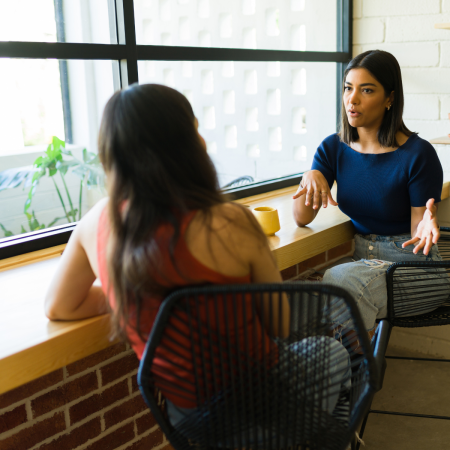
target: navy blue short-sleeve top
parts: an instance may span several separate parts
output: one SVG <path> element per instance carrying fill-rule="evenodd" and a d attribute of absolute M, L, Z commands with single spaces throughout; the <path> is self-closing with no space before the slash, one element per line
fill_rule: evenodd
<path fill-rule="evenodd" d="M 357 233 L 364 234 L 393 235 L 410 233 L 411 221 L 411 207 L 425 206 L 428 199 L 434 198 L 436 203 L 440 201 L 443 181 L 443 170 L 434 147 L 416 134 L 411 135 L 406 142 L 395 151 L 378 154 L 368 154 L 357 152 L 341 141 L 336 133 L 325 139 L 318 148 L 313 160 L 312 169 L 320 171 L 326 178 L 330 188 L 336 180 L 338 186 L 337 201 L 341 210 L 351 218 Z"/>

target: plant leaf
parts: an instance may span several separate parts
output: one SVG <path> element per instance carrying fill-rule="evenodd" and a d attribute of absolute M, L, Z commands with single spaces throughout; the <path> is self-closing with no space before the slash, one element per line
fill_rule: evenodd
<path fill-rule="evenodd" d="M 0 191 L 7 189 L 15 188 L 19 186 L 22 182 L 26 182 L 32 179 L 32 175 L 37 171 L 31 166 L 25 166 L 21 167 L 15 168 L 10 169 L 0 172 Z"/>
<path fill-rule="evenodd" d="M 83 150 L 82 156 L 83 154 L 83 162 L 87 164 L 93 164 L 100 163 L 98 156 L 98 155 L 92 152 L 88 152 L 85 147 Z"/>
<path fill-rule="evenodd" d="M 54 136 L 52 138 L 52 143 L 54 148 L 58 150 L 60 150 L 61 146 L 63 148 L 65 148 L 65 141 L 60 140 L 58 137 Z"/>
<path fill-rule="evenodd" d="M 33 162 L 34 167 L 38 168 L 42 165 L 44 161 L 44 157 L 40 156 L 34 161 L 34 164 Z"/>
<path fill-rule="evenodd" d="M 80 162 L 74 158 L 73 160 L 68 160 L 58 161 L 56 164 L 56 168 L 65 167 L 69 168 L 73 166 L 76 166 L 80 164 Z"/>
<path fill-rule="evenodd" d="M 67 215 L 72 217 L 74 222 L 76 221 L 76 215 L 78 211 L 78 209 L 76 208 L 73 209 L 67 212 Z"/>
<path fill-rule="evenodd" d="M 35 213 L 36 212 L 32 211 L 31 220 L 29 219 L 30 230 L 32 231 L 36 231 L 42 228 L 41 227 L 41 226 L 35 215 Z"/>
<path fill-rule="evenodd" d="M 4 236 L 5 238 L 8 237 L 14 236 L 14 235 L 11 231 L 6 229 L 3 224 L 0 223 L 0 227 L 3 231 L 4 232 Z"/>
<path fill-rule="evenodd" d="M 78 162 L 73 160 L 69 161 L 64 160 L 62 161 L 58 161 L 55 166 L 57 170 L 58 170 L 64 175 L 65 175 L 70 167 L 78 166 L 79 164 Z"/>
<path fill-rule="evenodd" d="M 24 213 L 28 213 L 27 212 L 31 205 L 31 199 L 29 198 L 28 197 L 24 205 Z"/>

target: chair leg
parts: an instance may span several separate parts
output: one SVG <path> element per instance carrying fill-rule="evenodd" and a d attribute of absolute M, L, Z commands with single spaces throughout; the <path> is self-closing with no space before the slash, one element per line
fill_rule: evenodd
<path fill-rule="evenodd" d="M 351 450 L 357 450 L 358 438 L 357 440 L 356 434 L 355 434 L 350 444 L 351 446 Z"/>
<path fill-rule="evenodd" d="M 361 441 L 363 437 L 365 429 L 370 412 L 370 410 L 369 410 L 366 415 L 363 421 L 360 429 L 359 436 L 360 439 L 357 439 L 356 450 L 358 450 L 360 449 Z"/>

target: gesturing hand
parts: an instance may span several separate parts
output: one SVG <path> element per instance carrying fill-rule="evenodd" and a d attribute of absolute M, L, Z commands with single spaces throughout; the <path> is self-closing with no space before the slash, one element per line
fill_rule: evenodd
<path fill-rule="evenodd" d="M 434 199 L 429 199 L 426 204 L 426 209 L 424 213 L 423 218 L 419 223 L 417 227 L 417 231 L 414 237 L 410 240 L 403 243 L 402 247 L 404 248 L 412 244 L 419 242 L 413 250 L 413 254 L 417 254 L 422 248 L 424 255 L 428 255 L 429 252 L 433 244 L 437 244 L 440 234 L 439 227 L 436 216 L 437 208 L 434 203 Z"/>
<path fill-rule="evenodd" d="M 333 198 L 327 181 L 321 172 L 317 170 L 310 170 L 303 175 L 302 181 L 297 191 L 293 197 L 294 200 L 306 193 L 305 205 L 308 206 L 312 201 L 313 205 L 313 209 L 318 209 L 320 206 L 320 200 L 322 200 L 323 207 L 326 208 L 329 203 L 334 206 L 338 205 Z"/>

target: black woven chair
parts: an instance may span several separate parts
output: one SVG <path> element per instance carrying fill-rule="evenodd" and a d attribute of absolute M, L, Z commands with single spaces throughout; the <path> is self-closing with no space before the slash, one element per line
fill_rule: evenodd
<path fill-rule="evenodd" d="M 450 228 L 441 227 L 441 236 L 438 246 L 443 262 L 406 262 L 394 263 L 388 268 L 386 273 L 388 304 L 388 320 L 389 326 L 385 325 L 385 334 L 389 340 L 390 328 L 395 326 L 412 328 L 445 325 L 450 324 Z M 363 436 L 367 421 L 370 413 L 386 414 L 443 419 L 450 419 L 449 417 L 376 410 L 369 409 L 361 428 L 359 436 Z M 431 361 L 450 362 L 448 359 L 402 357 L 396 356 L 385 356 L 386 359 L 397 359 Z M 387 365 L 381 354 L 377 357 L 379 364 Z M 382 385 L 384 369 L 379 381 Z M 386 345 L 383 350 L 387 350 L 387 343 L 385 338 Z"/>
<path fill-rule="evenodd" d="M 440 227 L 441 235 L 438 244 L 439 251 L 443 260 L 450 260 L 450 227 Z"/>
<path fill-rule="evenodd" d="M 245 176 L 241 176 L 222 186 L 222 189 L 229 189 L 244 186 L 250 184 L 254 182 L 254 178 L 253 177 L 248 175 L 243 175 Z"/>
<path fill-rule="evenodd" d="M 279 449 L 286 448 L 343 450 L 347 448 L 364 416 L 378 387 L 378 373 L 368 337 L 353 299 L 342 289 L 316 283 L 298 283 L 211 286 L 183 289 L 168 296 L 162 303 L 152 330 L 139 368 L 138 381 L 142 395 L 162 430 L 176 450 L 218 448 L 247 449 Z M 291 332 L 287 338 L 273 340 L 260 334 L 263 327 L 269 326 L 271 336 L 275 328 L 281 329 L 281 318 L 276 324 L 270 319 L 276 311 L 280 318 L 286 305 L 290 304 Z M 174 405 L 183 403 L 193 407 L 181 414 Z M 336 314 L 345 328 L 332 322 Z M 290 302 L 280 302 L 279 298 L 287 298 Z"/>

